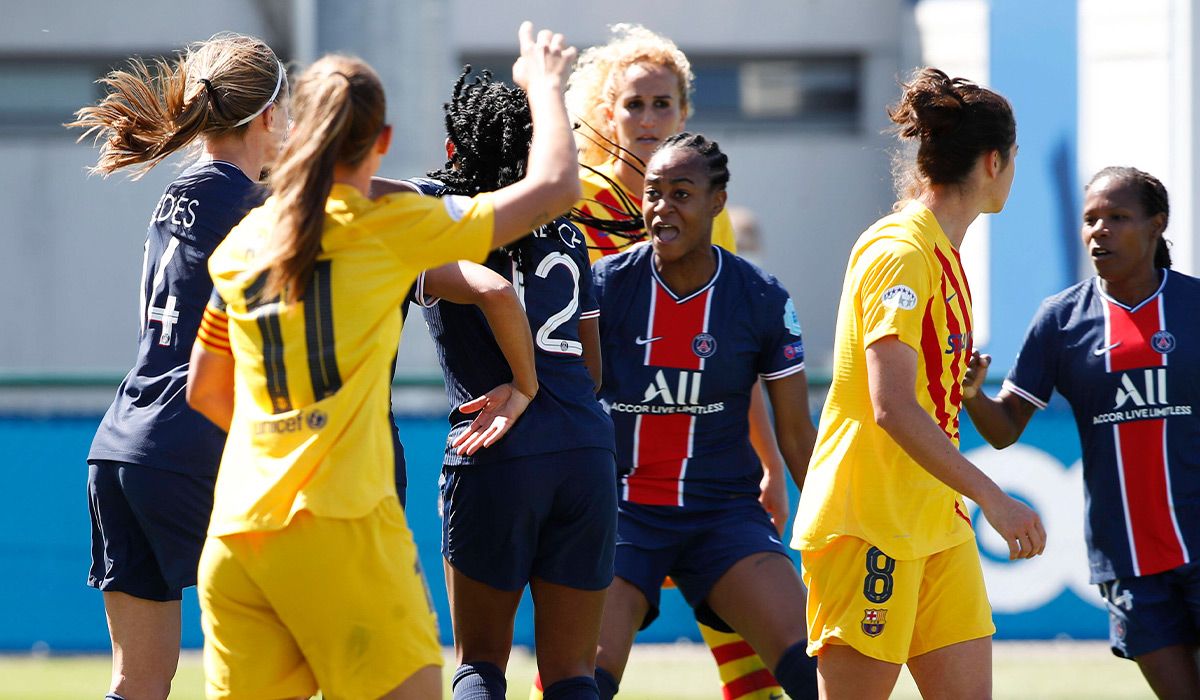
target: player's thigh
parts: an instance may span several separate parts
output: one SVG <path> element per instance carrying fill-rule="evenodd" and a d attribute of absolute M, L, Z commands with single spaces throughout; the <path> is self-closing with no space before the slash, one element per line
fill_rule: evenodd
<path fill-rule="evenodd" d="M 130 464 L 122 466 L 119 471 L 122 487 L 137 518 L 147 536 L 164 579 L 174 592 L 195 585 L 198 565 L 212 511 L 215 477 L 177 473 L 163 469 Z"/>
<path fill-rule="evenodd" d="M 210 538 L 205 545 L 200 562 L 198 590 L 205 641 L 203 658 L 208 698 L 308 697 L 317 691 L 317 682 L 292 634 L 248 572 L 241 557 L 255 555 L 239 545 L 237 540 L 261 541 L 262 537 L 255 535 L 236 535 L 224 538 Z"/>
<path fill-rule="evenodd" d="M 168 583 L 156 557 L 150 534 L 146 532 L 121 482 L 121 470 L 126 464 L 118 462 L 96 461 L 89 464 L 88 491 L 92 557 L 88 585 L 103 591 L 121 592 L 140 599 L 162 602 L 181 599 L 181 589 Z"/>
<path fill-rule="evenodd" d="M 774 668 L 785 650 L 806 638 L 805 617 L 805 594 L 799 575 L 787 555 L 771 552 L 760 552 L 744 558 L 732 566 L 714 585 L 707 598 L 708 605 L 747 640 L 758 653 L 769 668 Z"/>
<path fill-rule="evenodd" d="M 488 662 L 504 670 L 511 651 L 515 616 L 523 590 L 506 591 L 495 588 L 483 582 L 475 580 L 454 568 L 448 561 L 444 561 L 444 569 L 451 612 L 453 635 L 456 652 L 457 663 L 469 662 Z"/>
<path fill-rule="evenodd" d="M 614 579 L 606 594 L 600 630 L 596 665 L 612 674 L 619 682 L 622 677 L 636 634 L 643 621 L 650 616 L 651 605 L 641 588 L 618 575 Z"/>
<path fill-rule="evenodd" d="M 536 556 L 540 531 L 552 508 L 554 492 L 552 487 L 531 476 L 530 459 L 520 458 L 483 464 L 444 465 L 440 482 L 442 511 L 442 555 L 458 571 L 472 579 L 504 591 L 519 591 L 528 583 Z"/>
<path fill-rule="evenodd" d="M 244 551 L 256 554 L 246 567 L 297 642 L 321 687 L 331 697 L 378 697 L 403 683 L 422 667 L 442 664 L 434 611 L 413 540 L 397 500 L 386 497 L 365 517 L 349 519 L 316 517 L 302 510 L 284 530 L 264 536 L 262 543 L 244 542 Z"/>
<path fill-rule="evenodd" d="M 535 466 L 537 481 L 554 486 L 553 504 L 545 520 L 540 524 L 537 553 L 533 563 L 532 574 L 543 581 L 573 589 L 602 592 L 612 582 L 617 519 L 616 471 L 612 452 L 606 449 L 586 448 L 539 455 Z"/>
<path fill-rule="evenodd" d="M 891 695 L 902 665 L 879 660 L 865 655 L 835 637 L 822 644 L 818 658 L 818 690 L 822 700 L 885 700 Z"/>
<path fill-rule="evenodd" d="M 872 544 L 854 537 L 839 536 L 820 550 L 804 551 L 802 555 L 803 580 L 808 589 L 807 616 L 809 640 L 808 653 L 818 655 L 827 644 L 838 643 L 851 647 L 861 655 L 892 664 L 903 664 L 908 660 L 915 622 L 925 560 L 899 561 L 891 558 Z"/>
<path fill-rule="evenodd" d="M 587 590 L 559 585 L 535 577 L 530 585 L 534 604 L 536 653 L 539 671 L 546 686 L 566 678 L 593 674 L 607 590 Z"/>
<path fill-rule="evenodd" d="M 990 635 L 940 647 L 909 659 L 908 666 L 924 700 L 990 700 L 992 688 L 992 643 Z"/>
<path fill-rule="evenodd" d="M 910 657 L 917 657 L 941 648 L 983 638 L 990 638 L 995 632 L 990 603 L 987 595 L 977 543 L 973 539 L 926 557 L 910 651 Z"/>

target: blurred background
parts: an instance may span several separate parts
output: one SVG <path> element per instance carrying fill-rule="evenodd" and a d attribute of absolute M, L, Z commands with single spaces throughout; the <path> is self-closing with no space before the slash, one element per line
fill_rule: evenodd
<path fill-rule="evenodd" d="M 987 85 L 1010 98 L 1018 120 L 1017 178 L 1005 212 L 978 220 L 963 249 L 974 298 L 977 344 L 995 356 L 993 378 L 1004 376 L 1039 300 L 1092 273 L 1077 236 L 1082 185 L 1103 165 L 1134 165 L 1160 177 L 1172 195 L 1171 239 L 1176 269 L 1194 275 L 1200 259 L 1194 232 L 1200 158 L 1199 14 L 1190 0 L 746 0 L 607 0 L 603 3 L 442 0 L 243 0 L 167 3 L 144 0 L 4 0 L 0 37 L 0 299 L 0 433 L 6 501 L 0 509 L 0 558 L 14 574 L 0 579 L 0 649 L 104 650 L 108 645 L 100 596 L 84 587 L 88 558 L 84 460 L 91 435 L 136 352 L 137 290 L 148 213 L 183 161 L 168 162 L 137 182 L 86 176 L 96 152 L 60 126 L 74 110 L 101 97 L 95 80 L 130 55 L 167 56 L 184 44 L 226 29 L 260 36 L 297 69 L 327 51 L 358 54 L 376 67 L 389 94 L 389 119 L 399 133 L 381 174 L 406 178 L 442 165 L 442 106 L 464 62 L 508 77 L 516 49 L 516 28 L 523 18 L 562 32 L 579 48 L 606 41 L 611 23 L 636 21 L 674 39 L 690 57 L 696 74 L 695 111 L 687 126 L 715 138 L 731 157 L 730 197 L 747 253 L 789 288 L 804 326 L 814 410 L 818 411 L 832 351 L 833 326 L 847 253 L 858 234 L 894 204 L 886 107 L 899 95 L 898 80 L 926 63 Z M 962 446 L 1001 483 L 1039 509 L 1051 535 L 1046 557 L 1011 564 L 988 528 L 979 533 L 1000 638 L 1104 638 L 1108 624 L 1095 589 L 1087 585 L 1077 438 L 1066 406 L 1056 403 L 1033 421 L 1020 446 L 995 453 L 966 425 Z M 421 323 L 412 323 L 404 333 L 394 394 L 410 462 L 409 518 L 430 573 L 439 571 L 435 488 L 446 408 L 435 358 Z M 674 596 L 644 639 L 672 640 L 697 633 L 681 600 Z M 185 646 L 200 645 L 193 594 L 186 610 Z M 444 592 L 436 574 L 430 582 L 440 603 L 444 642 L 449 640 Z M 531 640 L 530 619 L 523 613 L 517 641 Z"/>

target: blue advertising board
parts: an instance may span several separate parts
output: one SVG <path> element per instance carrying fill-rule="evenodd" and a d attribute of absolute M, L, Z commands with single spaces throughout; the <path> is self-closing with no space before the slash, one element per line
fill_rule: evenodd
<path fill-rule="evenodd" d="M 85 454 L 100 417 L 0 418 L 0 444 L 6 457 L 4 507 L 0 509 L 0 555 L 7 572 L 0 585 L 0 650 L 105 651 L 109 645 L 100 594 L 84 585 L 89 562 Z M 1000 452 L 987 447 L 968 424 L 963 425 L 963 447 L 970 457 L 1010 492 L 1031 504 L 1041 514 L 1049 535 L 1047 554 L 1033 560 L 1008 562 L 1006 547 L 974 511 L 976 523 L 999 639 L 1104 638 L 1108 623 L 1095 587 L 1088 585 L 1083 535 L 1083 503 L 1078 444 L 1073 421 L 1066 405 L 1057 401 L 1033 419 L 1021 443 Z M 442 641 L 450 643 L 449 614 L 441 571 L 436 488 L 445 423 L 440 417 L 404 417 L 399 421 L 409 460 L 408 515 L 438 609 Z M 676 591 L 665 592 L 661 617 L 638 640 L 662 642 L 699 638 L 691 613 Z M 199 647 L 202 643 L 195 592 L 190 590 L 184 600 L 184 647 Z M 527 599 L 522 605 L 514 634 L 518 644 L 529 645 L 534 641 L 531 608 Z M 320 562 L 312 562 L 314 576 L 326 575 Z"/>

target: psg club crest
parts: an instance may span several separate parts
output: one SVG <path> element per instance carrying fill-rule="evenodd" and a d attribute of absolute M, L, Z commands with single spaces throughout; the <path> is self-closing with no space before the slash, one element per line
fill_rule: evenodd
<path fill-rule="evenodd" d="M 695 355 L 701 358 L 707 358 L 712 356 L 716 350 L 716 341 L 714 337 L 707 333 L 699 333 L 693 338 L 692 345 L 692 349 Z"/>
<path fill-rule="evenodd" d="M 1164 354 L 1169 353 L 1175 349 L 1176 345 L 1176 341 L 1172 333 L 1166 330 L 1160 330 L 1153 335 L 1150 340 L 1150 344 L 1155 351 Z"/>
<path fill-rule="evenodd" d="M 876 637 L 883 632 L 886 621 L 886 616 L 888 611 L 885 609 L 865 609 L 861 626 L 865 634 L 871 637 Z"/>

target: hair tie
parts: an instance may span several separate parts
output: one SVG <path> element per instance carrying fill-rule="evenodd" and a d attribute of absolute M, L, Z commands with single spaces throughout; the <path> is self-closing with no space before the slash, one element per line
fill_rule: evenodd
<path fill-rule="evenodd" d="M 221 118 L 228 119 L 221 105 L 218 94 L 215 89 L 210 80 L 206 78 L 199 78 L 199 81 L 204 85 L 210 101 L 214 109 Z"/>

